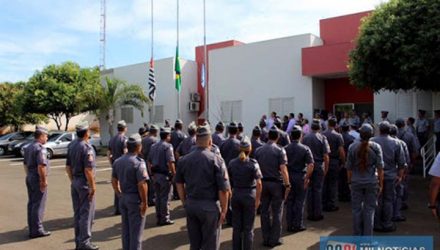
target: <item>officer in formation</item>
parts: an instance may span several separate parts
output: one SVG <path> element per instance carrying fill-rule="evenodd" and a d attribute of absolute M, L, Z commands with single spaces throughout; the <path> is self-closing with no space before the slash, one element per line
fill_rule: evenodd
<path fill-rule="evenodd" d="M 282 227 L 282 221 L 283 203 L 290 190 L 291 186 L 289 181 L 289 177 L 286 164 L 287 164 L 287 159 L 285 150 L 277 145 L 277 142 L 280 137 L 279 129 L 274 126 L 269 132 L 269 139 L 268 143 L 258 149 L 255 153 L 255 157 L 260 166 L 263 177 L 263 188 L 261 198 L 261 224 L 263 240 L 263 245 L 269 247 L 273 247 L 283 244 L 280 238 Z"/>
<path fill-rule="evenodd" d="M 149 128 L 150 127 L 142 127 L 138 129 L 138 134 L 142 137 L 140 138 L 144 138 L 148 136 Z"/>
<path fill-rule="evenodd" d="M 221 226 L 225 220 L 228 203 L 228 198 L 230 191 L 230 185 L 227 170 L 221 156 L 211 152 L 210 148 L 212 144 L 211 133 L 209 127 L 197 127 L 196 148 L 179 160 L 175 180 L 180 199 L 186 211 L 188 234 L 190 242 L 190 249 L 198 250 L 201 249 L 219 249 L 219 237 Z M 218 201 L 221 205 L 219 210 Z"/>
<path fill-rule="evenodd" d="M 76 249 L 85 250 L 99 249 L 99 247 L 91 243 L 91 231 L 95 210 L 95 199 L 96 185 L 95 181 L 96 161 L 96 156 L 93 148 L 89 143 L 89 126 L 87 122 L 80 122 L 76 127 L 76 132 L 77 138 L 69 144 L 66 161 L 66 171 L 71 183 L 71 192 L 74 214 L 75 239 Z"/>
<path fill-rule="evenodd" d="M 148 163 L 153 177 L 156 200 L 155 203 L 156 211 L 157 225 L 161 226 L 174 224 L 174 221 L 170 220 L 169 202 L 173 193 L 172 187 L 172 179 L 175 174 L 175 162 L 173 146 L 169 143 L 171 139 L 170 136 L 171 132 L 170 128 L 163 127 L 160 132 L 160 141 L 154 144 L 151 148 L 148 158 Z"/>
<path fill-rule="evenodd" d="M 261 196 L 262 186 L 262 182 L 261 181 L 262 175 L 257 161 L 249 157 L 252 147 L 250 140 L 246 137 L 240 142 L 240 155 L 229 163 L 228 167 L 228 171 L 230 174 L 232 190 L 232 196 L 231 200 L 232 212 L 233 240 L 233 250 L 248 250 L 253 249 L 254 228 L 255 212 L 259 205 Z"/>
<path fill-rule="evenodd" d="M 390 122 L 390 120 L 388 118 L 389 111 L 387 111 L 383 110 L 382 112 L 381 110 L 381 119 L 380 123 L 381 122 L 385 121 Z"/>
<path fill-rule="evenodd" d="M 182 130 L 183 130 L 183 121 L 179 119 L 177 120 L 176 121 L 174 127 L 174 131 L 172 131 L 171 136 L 171 140 L 170 142 L 174 149 L 176 150 L 180 143 L 187 137 Z"/>
<path fill-rule="evenodd" d="M 47 196 L 47 188 L 48 184 L 47 180 L 47 176 L 49 172 L 49 161 L 47 158 L 47 152 L 44 145 L 48 139 L 48 132 L 46 128 L 37 125 L 34 135 L 35 141 L 25 149 L 24 158 L 24 162 L 23 162 L 26 174 L 26 178 L 25 180 L 28 194 L 27 215 L 29 235 L 30 238 L 45 237 L 50 235 L 51 233 L 45 230 L 42 223 L 44 215 Z"/>
<path fill-rule="evenodd" d="M 147 191 L 148 193 L 147 181 L 149 178 L 147 171 L 145 160 L 137 156 L 141 153 L 142 145 L 142 138 L 137 133 L 128 138 L 127 145 L 127 154 L 117 159 L 113 164 L 112 177 L 112 185 L 115 192 L 120 198 L 120 206 L 122 221 L 122 245 L 124 250 L 142 250 L 142 234 L 144 229 L 147 206 Z"/>
<path fill-rule="evenodd" d="M 189 137 L 185 138 L 178 146 L 176 150 L 176 155 L 175 155 L 177 160 L 181 157 L 191 152 L 192 147 L 196 144 L 196 131 L 197 127 L 195 123 L 196 122 L 193 122 L 189 124 L 188 129 L 188 133 Z"/>
<path fill-rule="evenodd" d="M 263 143 L 260 138 L 261 138 L 261 132 L 262 132 L 259 126 L 255 126 L 252 132 L 251 145 L 252 146 L 250 156 L 248 157 L 254 158 L 255 151 L 260 147 L 264 145 L 264 141 Z"/>
<path fill-rule="evenodd" d="M 360 129 L 360 133 L 361 141 L 354 142 L 349 148 L 347 156 L 346 168 L 348 172 L 348 180 L 350 184 L 351 194 L 353 221 L 353 235 L 358 236 L 364 235 L 368 236 L 373 234 L 375 211 L 377 203 L 377 197 L 382 191 L 384 176 L 383 168 L 384 166 L 382 150 L 379 144 L 369 141 L 374 133 L 373 127 L 369 124 L 363 124 Z"/>
<path fill-rule="evenodd" d="M 339 201 L 344 202 L 349 202 L 351 199 L 350 188 L 349 190 L 347 175 L 347 170 L 344 165 L 341 169 L 339 174 L 338 187 L 338 191 Z M 348 133 L 349 129 L 348 123 L 342 123 L 340 127 L 341 129 L 341 134 L 343 138 L 344 144 L 344 151 L 347 156 L 349 146 L 354 142 L 355 138 Z"/>
<path fill-rule="evenodd" d="M 397 137 L 398 129 L 396 125 L 391 123 L 390 128 L 390 136 L 395 139 L 399 142 L 403 151 L 405 159 L 405 165 L 406 167 L 401 182 L 396 184 L 395 188 L 395 192 L 396 194 L 394 198 L 393 207 L 393 214 L 392 221 L 397 222 L 406 221 L 406 217 L 401 214 L 401 211 L 404 194 L 404 181 L 406 177 L 405 174 L 408 167 L 411 161 L 410 158 L 410 154 L 406 143 L 402 140 Z"/>
<path fill-rule="evenodd" d="M 222 122 L 218 122 L 215 128 L 215 133 L 212 134 L 212 138 L 213 144 L 214 144 L 219 147 L 223 142 L 224 140 L 225 142 L 224 131 L 225 130 L 224 123 Z"/>
<path fill-rule="evenodd" d="M 427 143 L 429 136 L 430 130 L 430 126 L 429 122 L 426 118 L 426 111 L 424 110 L 419 110 L 418 113 L 418 119 L 417 119 L 415 124 L 417 136 L 421 146 L 422 147 Z"/>
<path fill-rule="evenodd" d="M 314 162 L 312 153 L 309 147 L 304 145 L 301 143 L 302 135 L 302 129 L 299 125 L 292 126 L 291 133 L 290 133 L 292 141 L 285 149 L 288 161 L 287 167 L 292 188 L 287 199 L 287 211 L 286 215 L 287 225 L 287 231 L 295 233 L 306 230 L 303 221 L 304 215 L 305 197 L 306 199 L 308 185 L 314 169 Z"/>
<path fill-rule="evenodd" d="M 344 141 L 342 135 L 338 133 L 335 129 L 337 122 L 335 118 L 328 119 L 328 129 L 322 133 L 326 137 L 330 147 L 330 151 L 329 155 L 330 159 L 329 164 L 329 168 L 325 178 L 323 190 L 323 210 L 327 212 L 332 212 L 340 209 L 336 205 L 339 173 L 341 166 L 345 164 L 345 160 Z"/>
<path fill-rule="evenodd" d="M 268 140 L 268 130 L 266 126 L 266 121 L 263 119 L 261 119 L 259 123 L 259 126 L 261 130 L 261 134 L 260 138 L 262 142 L 266 143 Z"/>
<path fill-rule="evenodd" d="M 155 125 L 154 124 L 149 127 L 149 131 L 148 136 L 147 136 L 142 139 L 142 157 L 147 163 L 148 159 L 149 153 L 153 144 L 154 144 L 159 141 L 158 140 L 157 136 L 159 128 Z M 155 206 L 155 194 L 154 185 L 153 181 L 149 178 L 147 181 L 148 187 L 148 206 Z M 147 168 L 148 174 L 150 176 L 152 176 L 152 173 L 150 172 L 150 168 Z"/>
<path fill-rule="evenodd" d="M 280 147 L 284 147 L 290 144 L 290 138 L 288 134 L 282 130 L 281 129 L 282 125 L 281 120 L 277 118 L 277 119 L 274 120 L 274 126 L 278 128 L 279 132 L 279 138 L 277 142 L 277 143 Z"/>
<path fill-rule="evenodd" d="M 122 120 L 118 122 L 117 126 L 118 134 L 111 138 L 109 142 L 108 151 L 107 155 L 112 166 L 114 164 L 112 163 L 127 152 L 126 144 L 127 138 L 125 134 L 127 130 L 127 126 L 126 121 Z M 114 209 L 115 209 L 114 213 L 115 215 L 119 215 L 120 214 L 119 205 L 119 199 L 117 195 L 115 193 L 114 200 Z"/>
<path fill-rule="evenodd" d="M 244 137 L 244 127 L 242 123 L 240 121 L 237 125 L 238 131 L 237 136 L 237 138 L 240 142 Z"/>
<path fill-rule="evenodd" d="M 379 123 L 379 135 L 371 139 L 371 141 L 378 143 L 382 148 L 384 163 L 384 177 L 383 190 L 378 202 L 379 204 L 375 213 L 374 230 L 378 232 L 392 232 L 396 230 L 396 226 L 392 220 L 393 214 L 393 205 L 396 193 L 395 186 L 400 184 L 402 180 L 406 164 L 405 159 L 404 152 L 400 143 L 395 139 L 390 137 L 390 123 L 386 121 Z"/>
<path fill-rule="evenodd" d="M 308 215 L 307 219 L 313 221 L 318 221 L 323 219 L 322 210 L 322 191 L 324 179 L 329 167 L 329 157 L 330 149 L 329 145 L 325 136 L 320 133 L 320 121 L 315 119 L 312 123 L 311 128 L 312 132 L 306 135 L 303 140 L 303 144 L 309 147 L 312 152 L 314 159 L 314 169 L 310 181 L 309 188 L 307 196 L 307 205 Z"/>

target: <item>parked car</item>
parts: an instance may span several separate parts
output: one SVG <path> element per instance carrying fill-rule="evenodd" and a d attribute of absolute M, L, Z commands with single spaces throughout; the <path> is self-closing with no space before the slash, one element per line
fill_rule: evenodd
<path fill-rule="evenodd" d="M 55 139 L 53 138 L 58 138 L 60 135 L 64 133 L 64 131 L 50 131 L 48 137 L 48 141 L 51 141 Z M 20 154 L 23 158 L 24 154 L 25 147 L 26 149 L 34 140 L 33 139 L 27 142 L 22 144 L 20 150 Z"/>
<path fill-rule="evenodd" d="M 34 132 L 28 131 L 24 131 L 26 132 L 15 132 L 2 136 L 0 142 L 0 155 L 3 155 L 8 153 L 9 145 L 13 142 L 18 140 L 22 140 L 26 138 L 28 136 Z"/>
<path fill-rule="evenodd" d="M 34 133 L 32 133 L 28 135 L 28 136 L 21 140 L 16 140 L 9 144 L 8 148 L 8 152 L 13 154 L 17 156 L 17 157 L 22 156 L 21 151 L 22 147 L 26 145 L 34 140 Z"/>

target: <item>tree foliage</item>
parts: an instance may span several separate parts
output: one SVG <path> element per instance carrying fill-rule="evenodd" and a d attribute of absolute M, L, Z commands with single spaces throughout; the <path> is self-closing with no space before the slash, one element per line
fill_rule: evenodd
<path fill-rule="evenodd" d="M 17 131 L 22 125 L 30 123 L 33 124 L 38 123 L 45 120 L 46 118 L 45 116 L 32 113 L 23 112 L 23 90 L 26 83 L 20 82 L 15 84 L 9 83 L 4 83 L 0 84 L 0 127 L 7 126 L 13 126 Z"/>
<path fill-rule="evenodd" d="M 440 0 L 390 0 L 390 2 L 381 5 L 369 16 L 364 19 L 361 26 L 356 48 L 350 53 L 349 68 L 349 75 L 351 80 L 357 87 L 368 88 L 378 91 L 382 89 L 396 91 L 400 89 L 407 90 L 411 89 L 433 91 L 440 91 Z"/>
<path fill-rule="evenodd" d="M 96 96 L 100 96 L 101 86 L 99 81 L 100 75 L 98 68 L 81 68 L 78 64 L 71 62 L 67 62 L 60 65 L 50 65 L 46 67 L 41 71 L 37 71 L 29 80 L 29 82 L 25 85 L 23 99 L 25 112 L 43 114 L 48 116 L 55 121 L 58 129 L 61 129 L 63 117 L 65 117 L 66 121 L 64 130 L 68 130 L 69 121 L 73 116 L 83 112 L 96 110 L 99 104 Z"/>
<path fill-rule="evenodd" d="M 102 84 L 100 92 L 98 113 L 105 115 L 107 121 L 109 126 L 109 131 L 108 131 L 111 136 L 113 135 L 113 128 L 114 118 L 116 114 L 116 107 L 123 105 L 130 105 L 137 109 L 143 113 L 144 104 L 149 103 L 149 98 L 145 94 L 141 86 L 133 84 L 128 84 L 124 81 L 120 79 L 107 77 Z"/>

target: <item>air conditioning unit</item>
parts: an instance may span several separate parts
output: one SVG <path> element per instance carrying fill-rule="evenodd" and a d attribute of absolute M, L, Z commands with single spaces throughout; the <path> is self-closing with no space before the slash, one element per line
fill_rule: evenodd
<path fill-rule="evenodd" d="M 190 97 L 191 102 L 200 102 L 201 98 L 200 94 L 198 93 L 192 93 L 191 92 Z"/>
<path fill-rule="evenodd" d="M 192 112 L 198 112 L 200 109 L 200 103 L 198 102 L 189 102 L 189 111 Z"/>

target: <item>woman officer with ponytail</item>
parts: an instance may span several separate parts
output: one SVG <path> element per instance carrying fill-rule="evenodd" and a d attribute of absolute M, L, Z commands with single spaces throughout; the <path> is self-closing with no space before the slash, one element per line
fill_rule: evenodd
<path fill-rule="evenodd" d="M 383 168 L 384 164 L 382 150 L 379 144 L 369 141 L 373 134 L 373 129 L 371 125 L 364 123 L 360 129 L 360 135 L 361 141 L 356 141 L 349 147 L 346 165 L 348 176 L 348 182 L 351 190 L 352 200 L 353 230 L 353 235 L 373 235 L 375 209 L 377 205 L 378 194 L 382 192 L 384 175 Z"/>
<path fill-rule="evenodd" d="M 239 156 L 231 161 L 228 166 L 232 188 L 232 200 L 231 198 L 232 212 L 233 240 L 233 250 L 243 250 L 252 249 L 254 234 L 253 232 L 256 209 L 259 205 L 262 187 L 262 183 L 261 180 L 262 176 L 259 165 L 256 160 L 249 158 L 249 155 L 251 151 L 251 142 L 246 136 L 240 143 L 240 152 Z"/>

